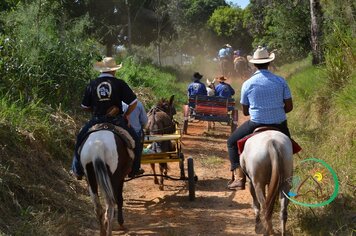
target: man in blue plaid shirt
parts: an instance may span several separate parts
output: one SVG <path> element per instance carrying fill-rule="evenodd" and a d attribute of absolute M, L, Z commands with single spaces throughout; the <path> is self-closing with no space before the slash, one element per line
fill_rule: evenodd
<path fill-rule="evenodd" d="M 255 51 L 254 56 L 249 58 L 249 62 L 254 64 L 257 70 L 251 77 L 251 78 L 244 82 L 241 89 L 241 101 L 243 113 L 246 116 L 250 116 L 250 119 L 237 128 L 231 135 L 227 141 L 228 151 L 231 164 L 231 170 L 233 173 L 232 181 L 229 181 L 228 188 L 232 190 L 236 190 L 245 189 L 246 178 L 240 167 L 239 158 L 239 153 L 237 141 L 250 134 L 257 128 L 263 126 L 269 126 L 277 128 L 289 137 L 291 136 L 287 124 L 287 120 L 286 113 L 290 112 L 293 108 L 293 104 L 290 90 L 285 80 L 269 71 L 268 67 L 271 61 L 273 61 L 275 57 L 274 53 L 269 54 L 266 48 L 259 46 L 257 50 Z"/>

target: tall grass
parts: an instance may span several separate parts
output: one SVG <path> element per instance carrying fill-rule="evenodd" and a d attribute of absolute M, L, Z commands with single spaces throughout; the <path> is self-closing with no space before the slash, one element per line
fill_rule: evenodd
<path fill-rule="evenodd" d="M 354 201 L 356 186 L 356 164 L 355 160 L 356 148 L 356 82 L 356 77 L 354 72 L 350 70 L 343 70 L 344 74 L 339 70 L 337 78 L 330 74 L 330 66 L 335 67 L 333 63 L 324 67 L 316 67 L 306 66 L 298 73 L 291 76 L 288 80 L 292 91 L 295 108 L 288 116 L 292 135 L 303 147 L 302 157 L 315 157 L 323 160 L 329 164 L 336 172 L 340 183 L 339 194 L 337 198 L 330 204 L 324 207 L 312 209 L 300 207 L 292 204 L 290 208 L 292 222 L 295 234 L 320 235 L 332 235 L 349 234 L 354 230 L 355 220 L 352 212 L 356 211 L 356 205 Z M 300 159 L 295 157 L 296 167 L 300 163 Z M 336 62 L 340 63 L 339 59 L 331 58 Z"/>

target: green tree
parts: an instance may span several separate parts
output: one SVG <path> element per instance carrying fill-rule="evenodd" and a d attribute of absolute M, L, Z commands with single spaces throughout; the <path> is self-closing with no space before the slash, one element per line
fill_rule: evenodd
<path fill-rule="evenodd" d="M 241 8 L 237 7 L 231 8 L 233 7 L 221 7 L 215 10 L 208 22 L 208 26 L 224 41 L 231 42 L 232 46 L 241 50 L 244 52 L 248 52 L 251 50 L 252 38 L 249 34 L 248 30 L 244 27 L 244 12 Z"/>
<path fill-rule="evenodd" d="M 209 38 L 214 37 L 208 28 L 207 23 L 209 19 L 215 10 L 219 7 L 224 6 L 228 6 L 224 0 L 171 0 L 169 6 L 169 14 L 174 26 L 177 33 L 177 37 L 179 42 L 178 46 L 181 51 L 196 54 L 204 54 L 210 46 Z"/>
<path fill-rule="evenodd" d="M 295 60 L 306 56 L 311 51 L 310 40 L 310 21 L 309 0 L 300 0 L 296 1 L 292 0 L 276 0 L 274 1 L 258 0 L 251 1 L 246 14 L 247 27 L 252 34 L 254 40 L 253 47 L 260 45 L 268 46 L 270 50 L 276 49 L 279 56 L 277 59 L 283 61 L 283 62 Z"/>
<path fill-rule="evenodd" d="M 92 78 L 92 62 L 98 58 L 98 50 L 95 43 L 86 37 L 85 30 L 89 23 L 87 18 L 64 22 L 57 15 L 61 9 L 61 5 L 48 1 L 39 0 L 29 4 L 20 4 L 15 10 L 4 15 L 4 33 L 0 34 L 0 74 L 1 78 L 0 83 L 1 92 L 4 93 L 13 100 L 36 101 L 42 99 L 49 104 L 55 105 L 59 102 L 66 106 L 73 106 L 73 101 L 78 97 L 72 95 L 82 90 L 88 80 Z"/>

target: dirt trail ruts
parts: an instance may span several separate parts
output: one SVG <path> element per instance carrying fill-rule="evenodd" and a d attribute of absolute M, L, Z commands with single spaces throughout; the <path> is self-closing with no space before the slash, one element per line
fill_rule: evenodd
<path fill-rule="evenodd" d="M 124 212 L 126 231 L 115 231 L 113 235 L 255 235 L 254 224 L 254 215 L 251 205 L 251 197 L 248 190 L 236 191 L 231 191 L 226 188 L 227 183 L 231 176 L 229 169 L 230 164 L 227 156 L 226 141 L 229 134 L 229 126 L 221 124 L 216 124 L 215 130 L 207 132 L 207 122 L 189 123 L 188 134 L 182 137 L 182 147 L 185 158 L 192 156 L 194 161 L 194 170 L 199 179 L 196 183 L 196 198 L 193 202 L 188 200 L 187 182 L 181 181 L 165 180 L 165 187 L 163 191 L 159 190 L 158 185 L 153 184 L 153 177 L 145 177 L 126 182 L 124 189 Z M 179 177 L 179 168 L 178 163 L 170 163 L 169 175 L 173 177 Z M 147 174 L 152 170 L 149 165 L 142 165 Z M 206 164 L 208 159 L 218 159 L 218 163 Z"/>

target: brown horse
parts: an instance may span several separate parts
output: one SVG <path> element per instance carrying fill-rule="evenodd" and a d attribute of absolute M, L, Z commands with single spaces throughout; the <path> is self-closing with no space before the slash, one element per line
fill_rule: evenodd
<path fill-rule="evenodd" d="M 111 124 L 100 124 L 103 128 L 103 129 L 90 133 L 83 146 L 80 152 L 80 160 L 87 178 L 90 195 L 94 205 L 96 216 L 100 226 L 100 235 L 105 236 L 112 235 L 112 231 L 115 203 L 118 205 L 118 222 L 122 230 L 124 221 L 122 208 L 123 206 L 123 195 L 122 195 L 124 180 L 131 168 L 133 157 L 134 157 L 132 149 L 135 145 L 134 141 L 126 130 L 120 127 L 114 126 Z M 100 202 L 98 192 L 98 187 L 99 187 L 104 198 L 106 207 L 105 212 L 103 209 Z"/>
<path fill-rule="evenodd" d="M 170 134 L 175 133 L 176 129 L 175 122 L 173 119 L 173 117 L 176 113 L 173 103 L 174 95 L 172 95 L 169 101 L 167 99 L 163 99 L 159 100 L 155 107 L 149 110 L 147 114 L 148 118 L 147 128 L 147 132 L 152 135 L 163 134 Z M 174 151 L 174 146 L 171 141 L 163 141 L 157 142 L 152 144 L 151 149 L 155 152 L 159 153 L 160 152 L 165 152 Z M 154 177 L 154 183 L 159 185 L 160 190 L 163 190 L 163 175 L 167 175 L 168 167 L 167 163 L 159 163 L 160 169 L 161 177 L 159 182 L 156 175 L 155 164 L 151 162 L 151 167 L 155 176 Z"/>

